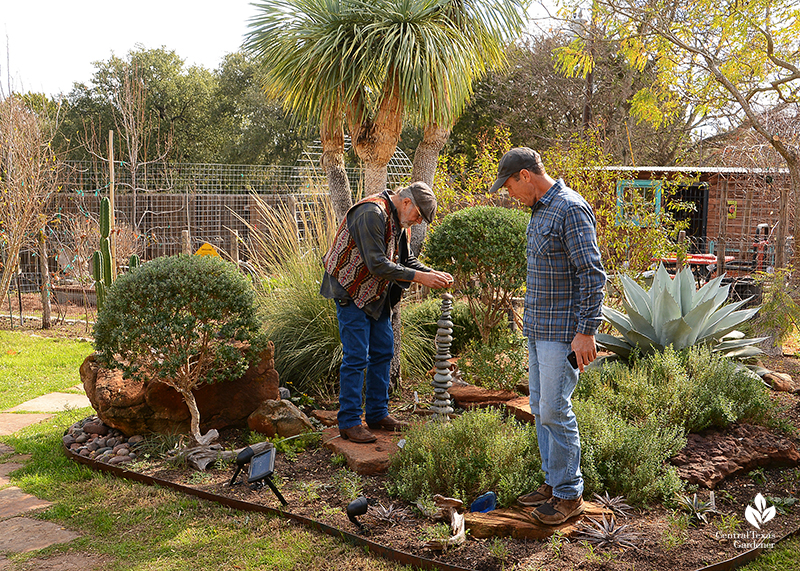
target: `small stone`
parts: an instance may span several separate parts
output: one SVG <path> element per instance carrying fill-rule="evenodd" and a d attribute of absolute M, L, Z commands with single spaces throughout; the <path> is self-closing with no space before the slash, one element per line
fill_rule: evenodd
<path fill-rule="evenodd" d="M 62 437 L 62 442 L 65 447 L 70 447 L 74 442 L 75 444 L 75 437 L 69 434 L 66 435 Z"/>
<path fill-rule="evenodd" d="M 131 460 L 130 456 L 124 455 L 126 456 L 115 456 L 111 457 L 108 461 L 108 464 L 115 465 L 130 461 Z"/>
<path fill-rule="evenodd" d="M 454 324 L 451 320 L 444 319 L 440 319 L 437 323 L 437 327 L 444 329 L 452 329 L 452 328 Z"/>
<path fill-rule="evenodd" d="M 107 439 L 103 437 L 98 437 L 95 442 L 98 446 L 98 450 L 100 448 L 105 448 L 107 445 Z"/>
<path fill-rule="evenodd" d="M 106 440 L 106 446 L 112 448 L 118 444 L 118 442 L 116 438 L 115 437 L 111 437 Z"/>
<path fill-rule="evenodd" d="M 103 454 L 112 452 L 112 448 L 107 446 L 105 447 L 100 448 L 97 450 L 98 454 Z"/>
<path fill-rule="evenodd" d="M 75 442 L 82 444 L 88 441 L 89 438 L 87 434 L 84 433 L 79 435 L 75 438 Z"/>
<path fill-rule="evenodd" d="M 128 444 L 132 446 L 136 446 L 144 441 L 144 437 L 141 435 L 132 435 L 128 440 Z"/>
<path fill-rule="evenodd" d="M 449 374 L 444 375 L 437 372 L 434 376 L 434 381 L 438 383 L 446 383 L 451 381 L 453 377 Z"/>
<path fill-rule="evenodd" d="M 118 456 L 129 456 L 130 452 L 129 448 L 125 447 L 123 447 L 116 451 L 115 450 L 115 455 Z"/>
<path fill-rule="evenodd" d="M 92 434 L 105 435 L 109 433 L 109 429 L 106 425 L 99 422 L 87 422 L 83 427 L 84 432 Z"/>
<path fill-rule="evenodd" d="M 79 455 L 83 457 L 89 457 L 90 453 L 90 451 L 86 448 L 84 448 L 79 451 Z"/>
<path fill-rule="evenodd" d="M 96 441 L 95 442 L 91 442 L 87 444 L 86 449 L 90 451 L 97 451 L 99 448 Z"/>

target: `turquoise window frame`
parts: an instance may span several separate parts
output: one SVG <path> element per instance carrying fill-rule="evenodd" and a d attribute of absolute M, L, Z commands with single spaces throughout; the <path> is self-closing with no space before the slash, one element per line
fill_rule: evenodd
<path fill-rule="evenodd" d="M 632 190 L 643 197 L 650 191 L 653 195 L 653 212 L 656 218 L 660 216 L 662 197 L 662 181 L 658 180 L 632 179 L 618 180 L 616 184 L 617 202 L 617 210 L 616 225 L 632 224 L 636 226 L 647 226 L 638 217 L 625 215 L 625 190 Z"/>

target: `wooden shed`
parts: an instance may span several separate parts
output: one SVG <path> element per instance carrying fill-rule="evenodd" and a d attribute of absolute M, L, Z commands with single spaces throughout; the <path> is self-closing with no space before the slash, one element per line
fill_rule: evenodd
<path fill-rule="evenodd" d="M 678 219 L 688 219 L 689 226 L 686 232 L 691 242 L 693 253 L 718 253 L 724 244 L 726 255 L 733 255 L 736 259 L 725 267 L 731 270 L 765 270 L 774 266 L 777 231 L 783 209 L 789 209 L 786 249 L 786 260 L 791 258 L 793 242 L 790 232 L 794 225 L 794 214 L 788 201 L 790 183 L 789 172 L 784 169 L 751 169 L 724 167 L 608 167 L 619 174 L 617 185 L 618 201 L 621 206 L 625 193 L 630 191 L 647 192 L 647 199 L 652 200 L 656 209 L 667 208 L 672 200 L 693 204 L 693 210 L 674 214 Z"/>

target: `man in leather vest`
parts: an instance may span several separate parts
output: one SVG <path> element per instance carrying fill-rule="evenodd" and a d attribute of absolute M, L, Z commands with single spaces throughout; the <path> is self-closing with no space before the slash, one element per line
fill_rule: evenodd
<path fill-rule="evenodd" d="M 388 415 L 390 365 L 394 350 L 394 338 L 391 323 L 391 309 L 413 281 L 434 289 L 451 286 L 453 279 L 450 274 L 433 270 L 419 262 L 409 251 L 406 229 L 423 221 L 431 223 L 436 213 L 437 201 L 431 189 L 425 183 L 417 182 L 394 193 L 387 191 L 365 198 L 352 207 L 339 225 L 333 244 L 323 259 L 325 269 L 320 292 L 324 297 L 335 300 L 343 351 L 340 379 L 338 425 L 342 438 L 359 443 L 375 442 L 376 436 L 361 424 L 362 390 L 366 382 L 364 409 L 367 426 L 373 429 L 398 430 L 408 425 Z"/>

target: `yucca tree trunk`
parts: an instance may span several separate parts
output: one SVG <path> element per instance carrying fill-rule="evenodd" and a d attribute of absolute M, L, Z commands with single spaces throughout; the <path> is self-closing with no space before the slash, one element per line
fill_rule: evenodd
<path fill-rule="evenodd" d="M 344 131 L 342 125 L 332 126 L 330 120 L 322 119 L 320 130 L 320 135 L 323 151 L 321 159 L 321 167 L 326 173 L 332 203 L 338 223 L 343 219 L 346 213 L 353 205 L 349 181 L 346 171 L 344 157 Z"/>
<path fill-rule="evenodd" d="M 444 127 L 435 124 L 425 127 L 423 137 L 418 146 L 414 155 L 412 175 L 412 182 L 422 181 L 432 188 L 438 162 L 439 155 L 447 140 L 451 131 L 450 127 Z M 415 256 L 419 256 L 427 231 L 427 224 L 424 222 L 412 227 L 410 231 L 410 249 Z"/>
<path fill-rule="evenodd" d="M 364 182 L 366 195 L 376 194 L 385 190 L 388 182 L 387 169 L 388 164 L 395 152 L 402 128 L 403 105 L 398 96 L 398 84 L 387 79 L 387 83 L 393 84 L 390 94 L 383 99 L 373 120 L 366 115 L 362 100 L 358 98 L 354 101 L 348 119 L 353 147 L 365 166 L 365 178 Z"/>

